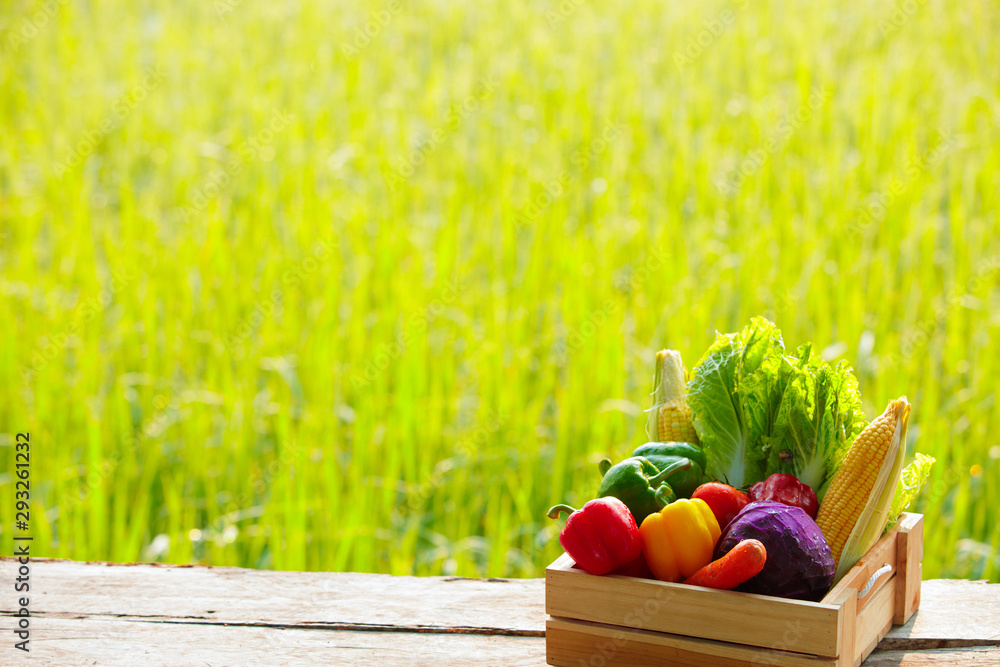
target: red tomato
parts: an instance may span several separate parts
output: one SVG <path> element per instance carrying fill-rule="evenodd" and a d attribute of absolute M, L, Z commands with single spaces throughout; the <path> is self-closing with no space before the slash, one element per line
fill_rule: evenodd
<path fill-rule="evenodd" d="M 719 524 L 723 531 L 728 524 L 750 501 L 746 494 L 731 486 L 718 482 L 711 482 L 699 486 L 690 497 L 702 499 L 712 510 Z"/>

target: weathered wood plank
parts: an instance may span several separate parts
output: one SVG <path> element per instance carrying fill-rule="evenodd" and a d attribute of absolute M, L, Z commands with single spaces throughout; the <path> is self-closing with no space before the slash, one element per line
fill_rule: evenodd
<path fill-rule="evenodd" d="M 906 624 L 893 627 L 879 645 L 879 650 L 916 650 L 980 645 L 985 646 L 1000 646 L 1000 585 L 962 580 L 931 580 L 922 582 L 920 607 Z"/>
<path fill-rule="evenodd" d="M 34 621 L 30 656 L 11 659 L 12 648 L 4 645 L 0 651 L 0 665 L 49 665 L 53 666 L 94 665 L 109 667 L 140 665 L 144 667 L 194 665 L 220 667 L 291 665 L 425 665 L 467 667 L 472 664 L 540 666 L 545 664 L 545 638 L 498 636 L 431 634 L 388 635 L 376 632 L 329 632 L 310 630 L 144 622 L 109 619 L 75 619 L 41 618 Z"/>
<path fill-rule="evenodd" d="M 89 563 L 55 560 L 32 560 L 32 613 L 127 617 L 161 620 L 349 629 L 451 630 L 458 632 L 544 636 L 544 592 L 542 580 L 472 579 L 449 577 L 400 577 L 368 574 L 265 571 L 223 567 L 196 567 Z M 17 564 L 11 559 L 0 561 L 0 580 L 11 581 Z M 13 596 L 0 596 L 0 611 L 8 609 Z"/>
<path fill-rule="evenodd" d="M 948 665 L 956 665 L 995 666 L 1000 665 L 1000 648 L 979 647 L 975 648 L 916 651 L 905 652 L 901 651 L 878 651 L 872 654 L 864 663 L 864 667 L 918 667 Z"/>
<path fill-rule="evenodd" d="M 545 664 L 545 640 L 533 637 L 494 637 L 475 635 L 418 634 L 399 640 L 380 633 L 362 632 L 327 632 L 308 630 L 148 623 L 110 619 L 87 619 L 81 620 L 46 618 L 37 620 L 30 658 L 2 663 L 46 666 L 97 665 L 112 667 L 131 665 L 210 665 L 214 667 L 245 665 L 249 667 L 279 664 L 300 665 L 419 665 L 465 666 L 473 664 L 541 666 Z M 1000 648 L 978 647 L 974 648 L 908 652 L 894 651 L 874 653 L 865 663 L 865 667 L 919 667 L 945 664 L 1000 665 Z"/>

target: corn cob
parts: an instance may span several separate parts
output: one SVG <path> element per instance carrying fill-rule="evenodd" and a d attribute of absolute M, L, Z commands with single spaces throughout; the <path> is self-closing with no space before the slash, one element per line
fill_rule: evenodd
<path fill-rule="evenodd" d="M 838 566 L 835 580 L 839 580 L 877 540 L 885 525 L 890 505 L 899 479 L 905 448 L 905 436 L 910 408 L 907 399 L 903 397 L 890 402 L 884 413 L 865 428 L 856 439 L 833 477 L 819 509 L 816 521 L 825 536 Z"/>
<path fill-rule="evenodd" d="M 686 372 L 679 352 L 672 350 L 660 350 L 656 356 L 656 369 L 654 381 L 654 406 L 648 411 L 647 434 L 652 442 L 683 442 L 699 444 L 692 420 L 692 412 L 686 401 Z"/>

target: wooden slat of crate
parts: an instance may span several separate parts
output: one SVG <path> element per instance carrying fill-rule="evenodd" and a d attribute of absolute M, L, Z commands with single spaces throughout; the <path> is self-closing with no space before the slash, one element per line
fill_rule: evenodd
<path fill-rule="evenodd" d="M 889 631 L 893 624 L 893 617 L 895 593 L 895 576 L 890 580 L 873 595 L 869 596 L 868 603 L 857 615 L 854 654 L 854 664 L 859 665 L 867 655 L 871 653 L 880 641 Z"/>
<path fill-rule="evenodd" d="M 894 624 L 904 624 L 919 607 L 922 572 L 923 540 L 922 541 L 923 516 L 918 514 L 904 514 L 900 520 L 896 559 L 897 567 L 897 580 Z"/>
<path fill-rule="evenodd" d="M 812 656 L 777 650 L 772 650 L 651 631 L 628 629 L 583 621 L 549 618 L 546 626 L 547 646 L 547 660 L 549 664 L 565 667 L 594 664 L 645 667 L 652 664 L 667 664 L 686 667 L 742 667 L 772 665 L 779 667 L 833 667 L 839 664 L 837 659 Z"/>
<path fill-rule="evenodd" d="M 876 543 L 824 598 L 822 602 L 829 603 L 838 598 L 845 592 L 852 589 L 856 592 L 862 589 L 873 574 L 886 563 L 894 566 L 894 573 L 897 569 L 899 525 L 888 532 Z M 868 599 L 885 584 L 888 577 L 882 577 L 876 584 L 865 599 L 859 600 L 858 609 L 863 608 Z"/>
<path fill-rule="evenodd" d="M 546 570 L 546 611 L 551 616 L 742 644 L 772 649 L 786 631 L 793 630 L 798 637 L 797 652 L 833 657 L 838 655 L 838 632 L 841 610 L 833 605 L 790 600 L 617 576 L 594 577 L 573 568 L 573 561 L 565 555 Z"/>

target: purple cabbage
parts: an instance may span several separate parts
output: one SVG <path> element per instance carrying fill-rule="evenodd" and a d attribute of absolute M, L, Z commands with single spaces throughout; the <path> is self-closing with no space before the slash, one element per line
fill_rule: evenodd
<path fill-rule="evenodd" d="M 744 539 L 757 539 L 764 545 L 767 553 L 766 562 L 763 570 L 735 590 L 746 592 L 813 601 L 820 601 L 832 585 L 836 568 L 830 547 L 814 520 L 803 509 L 771 501 L 757 501 L 749 504 L 730 522 L 722 533 L 716 547 L 714 558 L 719 559 Z"/>

